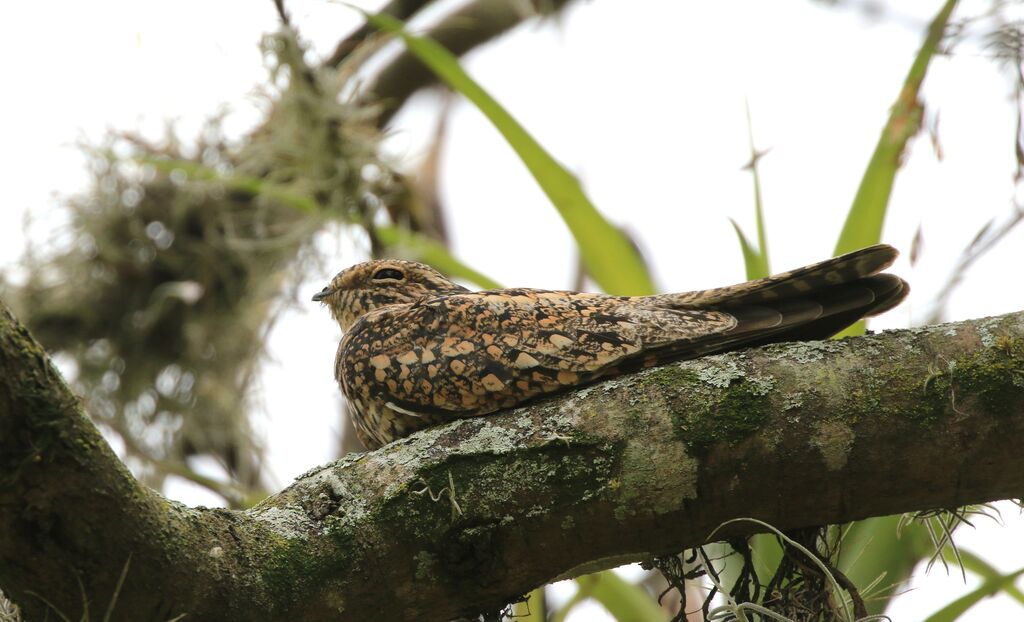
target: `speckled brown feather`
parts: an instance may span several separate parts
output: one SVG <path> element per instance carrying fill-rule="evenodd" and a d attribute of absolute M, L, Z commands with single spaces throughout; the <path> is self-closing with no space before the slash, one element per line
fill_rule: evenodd
<path fill-rule="evenodd" d="M 486 414 L 596 379 L 662 363 L 746 346 L 787 340 L 825 338 L 862 317 L 879 313 L 899 303 L 910 288 L 899 277 L 877 273 L 892 263 L 897 253 L 891 247 L 879 245 L 783 274 L 719 289 L 642 297 L 619 297 L 578 292 L 514 289 L 469 292 L 423 264 L 393 260 L 368 261 L 343 271 L 313 299 L 325 302 L 345 332 L 335 362 L 335 375 L 349 403 L 359 437 L 367 447 L 374 448 L 423 428 L 456 418 Z"/>

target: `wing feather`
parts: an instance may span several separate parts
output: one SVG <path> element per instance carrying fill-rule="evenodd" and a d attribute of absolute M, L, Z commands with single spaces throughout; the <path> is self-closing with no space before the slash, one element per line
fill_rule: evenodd
<path fill-rule="evenodd" d="M 539 290 L 505 290 L 499 295 L 489 292 L 469 293 L 435 298 L 412 305 L 393 306 L 368 315 L 345 335 L 347 354 L 339 359 L 338 377 L 349 390 L 357 390 L 370 400 L 384 401 L 411 412 L 460 416 L 486 414 L 567 387 L 592 381 L 646 351 L 670 347 L 677 354 L 713 335 L 725 333 L 737 325 L 732 314 L 710 309 L 672 309 L 636 305 L 636 301 L 603 295 Z M 778 323 L 780 317 L 766 309 L 762 321 Z"/>

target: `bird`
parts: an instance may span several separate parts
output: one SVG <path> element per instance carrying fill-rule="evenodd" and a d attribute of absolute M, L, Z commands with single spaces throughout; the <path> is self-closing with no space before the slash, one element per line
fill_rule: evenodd
<path fill-rule="evenodd" d="M 379 259 L 358 263 L 338 273 L 312 300 L 326 305 L 343 332 L 335 359 L 335 376 L 345 397 L 359 440 L 371 451 L 416 431 L 456 419 L 485 415 L 609 377 L 675 361 L 777 342 L 826 339 L 862 318 L 881 313 L 899 304 L 910 291 L 906 280 L 885 271 L 899 254 L 895 247 L 879 244 L 780 274 L 715 289 L 643 296 L 618 296 L 594 293 L 523 288 L 470 291 L 424 263 L 395 259 Z"/>

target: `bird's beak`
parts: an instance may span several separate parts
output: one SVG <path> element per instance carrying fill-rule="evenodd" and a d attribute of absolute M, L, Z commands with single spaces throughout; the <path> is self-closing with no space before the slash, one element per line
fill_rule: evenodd
<path fill-rule="evenodd" d="M 312 301 L 319 302 L 333 293 L 335 292 L 328 287 L 324 287 L 321 291 L 312 296 Z"/>

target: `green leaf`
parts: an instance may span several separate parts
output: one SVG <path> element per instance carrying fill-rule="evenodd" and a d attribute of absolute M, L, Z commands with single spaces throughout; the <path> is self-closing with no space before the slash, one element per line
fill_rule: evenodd
<path fill-rule="evenodd" d="M 752 244 L 735 220 L 729 219 L 736 233 L 744 258 L 746 277 L 749 281 L 771 275 L 767 246 L 767 240 L 758 163 L 764 152 L 759 152 L 755 147 L 749 103 L 746 108 L 748 128 L 748 137 L 751 157 L 748 164 L 743 167 L 751 171 L 753 179 L 755 216 L 757 235 L 757 245 Z"/>
<path fill-rule="evenodd" d="M 758 244 L 758 253 L 761 263 L 758 267 L 759 269 L 752 274 L 748 265 L 747 278 L 751 280 L 768 276 L 771 274 L 762 196 L 759 169 L 758 165 L 765 152 L 758 151 L 755 145 L 749 102 L 745 102 L 748 131 L 748 139 L 751 158 L 748 167 L 752 174 L 754 189 L 755 214 Z"/>
<path fill-rule="evenodd" d="M 924 622 L 952 622 L 956 620 L 968 610 L 983 599 L 1004 590 L 1008 585 L 1012 585 L 1015 580 L 1024 573 L 1024 567 L 1014 572 L 987 579 L 976 589 L 950 603 L 927 618 Z"/>
<path fill-rule="evenodd" d="M 585 588 L 577 582 L 578 588 L 576 592 L 559 608 L 552 613 L 547 622 L 564 622 L 573 609 L 579 604 L 587 600 L 590 596 L 589 590 Z"/>
<path fill-rule="evenodd" d="M 581 589 L 585 591 L 597 601 L 619 622 L 665 622 L 669 616 L 642 587 L 626 581 L 611 571 L 600 572 L 575 578 Z"/>
<path fill-rule="evenodd" d="M 947 0 L 930 24 L 926 37 L 909 71 L 863 176 L 834 251 L 836 256 L 879 243 L 893 184 L 909 139 L 916 135 L 921 126 L 924 110 L 918 96 L 930 62 L 938 50 L 957 0 Z M 836 337 L 863 334 L 865 327 L 864 321 L 860 321 L 842 332 Z"/>
<path fill-rule="evenodd" d="M 429 264 L 446 275 L 467 280 L 485 289 L 497 289 L 502 286 L 488 277 L 465 264 L 452 255 L 442 244 L 428 237 L 412 231 L 404 227 L 392 226 L 385 226 L 376 228 L 377 237 L 388 247 L 400 247 L 412 253 L 415 260 Z"/>
<path fill-rule="evenodd" d="M 559 609 L 552 614 L 548 622 L 563 622 L 575 606 L 592 597 L 604 606 L 618 622 L 663 622 L 668 619 L 668 615 L 642 587 L 627 582 L 610 570 L 598 573 L 580 576 L 575 579 L 578 586 L 577 592 Z"/>
<path fill-rule="evenodd" d="M 895 176 L 901 164 L 901 158 L 908 142 L 920 129 L 923 115 L 923 107 L 918 98 L 920 88 L 926 74 L 929 63 L 937 51 L 951 14 L 956 4 L 956 0 L 946 0 L 942 8 L 930 24 L 926 38 L 917 55 L 894 104 L 860 184 L 840 235 L 835 251 L 836 255 L 854 251 L 880 242 L 882 228 Z"/>
<path fill-rule="evenodd" d="M 876 588 L 863 595 L 869 614 L 880 614 L 885 611 L 891 599 L 898 591 L 898 587 L 909 577 L 917 563 L 931 551 L 926 531 L 918 524 L 910 524 L 899 533 L 900 516 L 888 516 L 867 519 L 851 524 L 845 533 L 842 542 L 842 554 L 838 561 L 839 568 L 859 589 L 877 582 Z"/>
<path fill-rule="evenodd" d="M 743 254 L 746 274 L 748 281 L 770 275 L 767 262 L 767 258 L 754 248 L 739 226 L 731 217 L 729 220 L 733 227 L 737 236 Z"/>
<path fill-rule="evenodd" d="M 961 548 L 960 553 L 960 560 L 966 570 L 975 574 L 986 580 L 999 580 L 1004 576 L 995 568 L 986 561 L 975 554 Z M 1018 602 L 1024 605 L 1024 593 L 1012 583 L 1004 586 L 1003 590 L 1011 597 Z"/>
<path fill-rule="evenodd" d="M 409 34 L 401 21 L 384 14 L 372 15 L 362 12 L 369 22 L 382 30 L 398 35 L 413 54 L 449 86 L 469 99 L 494 125 L 517 154 L 560 214 L 577 242 L 583 262 L 592 278 L 608 293 L 619 295 L 641 295 L 654 293 L 653 282 L 639 253 L 625 235 L 602 216 L 586 196 L 578 180 L 560 164 L 494 99 L 463 70 L 454 56 L 438 43 L 430 39 Z"/>

